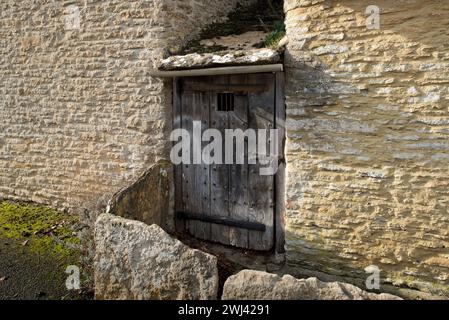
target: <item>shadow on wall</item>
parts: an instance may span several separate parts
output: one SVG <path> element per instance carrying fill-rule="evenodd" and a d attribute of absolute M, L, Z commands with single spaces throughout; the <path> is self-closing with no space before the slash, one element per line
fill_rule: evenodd
<path fill-rule="evenodd" d="M 413 59 L 418 63 L 427 60 L 448 60 L 449 38 L 449 3 L 445 0 L 410 0 L 398 1 L 378 0 L 375 4 L 380 10 L 380 30 L 367 30 L 365 12 L 368 6 L 373 5 L 372 1 L 346 0 L 334 1 L 331 6 L 323 6 L 327 12 L 338 8 L 337 13 L 330 13 L 321 17 L 312 15 L 307 18 L 313 20 L 299 23 L 299 27 L 306 26 L 309 32 L 305 45 L 299 45 L 299 41 L 294 38 L 290 50 L 296 52 L 292 55 L 287 53 L 286 62 L 287 72 L 295 72 L 290 78 L 299 79 L 304 75 L 308 86 L 313 89 L 315 83 L 320 86 L 314 90 L 321 90 L 323 94 L 342 93 L 338 91 L 332 92 L 333 82 L 338 79 L 329 70 L 329 65 L 336 64 L 338 59 L 345 58 L 341 63 L 347 63 L 368 62 L 374 66 L 379 63 L 391 62 L 396 63 L 395 59 L 400 57 L 404 60 Z M 351 57 L 343 52 L 332 52 L 332 48 L 326 48 L 329 52 L 319 52 L 319 48 L 326 44 L 345 44 L 349 42 L 355 46 L 358 52 L 365 51 L 367 60 L 360 57 Z M 405 69 L 386 70 L 397 81 L 401 81 Z M 413 70 L 413 66 L 409 66 L 414 79 L 407 78 L 408 82 L 421 79 L 423 70 Z M 291 90 L 295 91 L 303 89 L 302 82 L 297 81 L 291 85 Z M 357 83 L 358 78 L 353 81 L 347 79 L 345 83 Z M 304 32 L 293 28 L 290 35 L 294 32 Z M 316 74 L 311 76 L 309 72 L 313 70 Z M 375 70 L 365 70 L 369 79 L 369 71 Z"/>
<path fill-rule="evenodd" d="M 399 1 L 379 0 L 373 1 L 365 0 L 361 1 L 355 0 L 342 0 L 338 1 L 332 1 L 337 5 L 351 9 L 357 12 L 364 13 L 366 9 L 369 5 L 375 5 L 379 7 L 380 11 L 380 32 L 387 32 L 392 35 L 404 37 L 403 41 L 412 42 L 422 46 L 430 46 L 434 50 L 440 50 L 446 53 L 449 46 L 449 22 L 448 18 L 449 4 L 446 0 L 405 0 Z M 361 28 L 365 28 L 364 22 L 366 17 L 359 16 L 357 23 Z M 397 50 L 401 49 L 400 45 Z"/>
<path fill-rule="evenodd" d="M 447 179 L 449 118 L 447 112 L 447 102 L 449 98 L 449 2 L 442 0 L 375 1 L 375 5 L 380 8 L 380 30 L 366 29 L 366 8 L 374 3 L 370 1 L 332 1 L 332 5 L 324 9 L 320 4 L 288 10 L 286 23 L 289 42 L 286 57 L 287 134 L 288 138 L 287 155 L 288 164 L 287 181 L 287 259 L 291 265 L 343 277 L 364 278 L 364 268 L 372 264 L 379 265 L 386 283 L 413 288 L 447 296 L 449 279 L 447 203 L 449 183 Z"/>

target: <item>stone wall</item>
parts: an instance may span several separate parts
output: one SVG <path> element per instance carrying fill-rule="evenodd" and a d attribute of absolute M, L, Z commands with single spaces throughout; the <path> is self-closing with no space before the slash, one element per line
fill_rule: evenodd
<path fill-rule="evenodd" d="M 168 157 L 168 132 L 171 122 L 171 102 L 170 81 L 165 88 L 162 80 L 149 77 L 149 72 L 169 48 L 176 47 L 199 32 L 204 25 L 219 17 L 225 17 L 227 12 L 234 7 L 238 0 L 193 0 L 189 1 L 159 0 L 56 1 L 50 0 L 0 1 L 0 113 L 2 117 L 0 123 L 0 197 L 44 203 L 60 208 L 78 209 L 83 206 L 103 208 L 112 194 L 133 182 L 155 162 Z M 79 19 L 74 15 L 79 11 Z"/>
<path fill-rule="evenodd" d="M 290 41 L 286 53 L 287 137 L 287 207 L 286 225 L 287 263 L 294 273 L 315 272 L 354 279 L 366 278 L 363 268 L 374 263 L 382 269 L 382 281 L 440 293 L 447 292 L 449 281 L 449 221 L 447 208 L 449 201 L 449 117 L 448 112 L 449 84 L 449 4 L 443 0 L 374 1 L 381 9 L 381 30 L 367 30 L 364 11 L 371 1 L 285 0 L 287 34 Z M 155 163 L 167 160 L 169 144 L 167 139 L 171 121 L 171 84 L 147 75 L 165 53 L 176 49 L 214 19 L 222 19 L 239 0 L 135 0 L 77 1 L 23 0 L 0 2 L 0 191 L 0 197 L 44 203 L 60 208 L 103 207 L 115 192 L 131 184 Z M 73 12 L 73 4 L 78 5 L 80 22 L 65 19 Z"/>
<path fill-rule="evenodd" d="M 141 221 L 149 225 L 154 224 L 163 227 L 165 231 L 175 232 L 173 209 L 170 207 L 173 202 L 171 198 L 173 194 L 171 191 L 173 178 L 172 174 L 173 172 L 171 163 L 157 163 L 151 167 L 135 182 L 114 195 L 108 204 L 107 213 L 126 218 Z"/>
<path fill-rule="evenodd" d="M 286 0 L 284 4 L 289 42 L 286 55 L 287 79 L 287 199 L 286 236 L 288 266 L 298 272 L 314 272 L 355 279 L 366 279 L 364 268 L 373 264 L 379 266 L 383 282 L 449 295 L 449 178 L 449 50 L 449 3 L 443 0 L 359 1 Z M 365 10 L 372 3 L 381 9 L 379 30 L 367 30 Z"/>

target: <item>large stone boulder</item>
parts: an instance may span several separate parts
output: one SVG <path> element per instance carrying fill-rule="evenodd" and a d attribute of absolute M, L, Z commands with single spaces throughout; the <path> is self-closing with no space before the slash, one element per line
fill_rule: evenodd
<path fill-rule="evenodd" d="M 192 249 L 170 236 L 157 225 L 147 225 L 141 222 L 129 220 L 108 214 L 104 214 L 98 217 L 95 228 L 95 238 L 96 252 L 94 262 L 95 294 L 96 299 L 120 299 L 153 300 L 166 299 L 199 300 L 216 299 L 218 290 L 218 273 L 216 257 L 197 250 Z"/>
<path fill-rule="evenodd" d="M 277 275 L 259 271 L 249 270 L 244 270 L 228 278 L 224 286 L 222 300 L 400 300 L 400 298 L 389 294 L 376 294 L 367 292 L 359 288 L 349 284 L 337 282 L 328 283 L 322 282 L 315 278 L 303 279 L 297 279 L 289 275 L 281 277 Z"/>

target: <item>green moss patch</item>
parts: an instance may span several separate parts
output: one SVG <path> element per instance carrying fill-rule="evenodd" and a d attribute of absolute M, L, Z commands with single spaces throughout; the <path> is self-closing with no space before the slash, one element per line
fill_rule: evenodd
<path fill-rule="evenodd" d="M 78 222 L 76 218 L 69 215 L 44 206 L 32 204 L 17 203 L 8 201 L 0 201 L 0 236 L 5 238 L 16 239 L 21 242 L 33 252 L 41 255 L 52 256 L 59 258 L 72 258 L 79 255 L 78 247 L 81 242 L 74 231 L 74 227 Z"/>

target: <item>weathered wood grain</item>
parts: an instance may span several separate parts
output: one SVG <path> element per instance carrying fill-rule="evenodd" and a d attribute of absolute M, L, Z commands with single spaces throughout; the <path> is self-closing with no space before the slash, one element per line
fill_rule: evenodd
<path fill-rule="evenodd" d="M 213 164 L 211 167 L 211 171 L 210 175 L 211 179 L 211 215 L 227 217 L 229 216 L 229 167 L 225 164 Z M 211 106 L 210 110 L 211 118 L 211 127 L 219 130 L 224 138 L 225 129 L 229 128 L 229 120 L 228 113 L 218 111 L 218 106 L 215 96 L 211 98 Z M 214 224 L 211 225 L 211 240 L 225 244 L 230 244 L 230 227 Z M 220 77 L 214 77 L 212 83 L 215 84 L 228 84 L 228 76 L 224 76 Z M 222 149 L 223 161 L 224 161 L 225 152 L 224 148 Z"/>
<path fill-rule="evenodd" d="M 260 170 L 261 165 L 258 160 L 256 165 L 250 164 L 249 167 L 248 183 L 249 191 L 249 221 L 260 222 L 267 226 L 264 233 L 253 231 L 249 233 L 249 244 L 251 248 L 258 250 L 269 250 L 273 247 L 274 239 L 274 176 L 264 176 L 260 174 Z M 261 74 L 259 75 L 248 75 L 248 83 L 257 83 L 264 82 L 269 85 L 269 89 L 261 94 L 249 93 L 248 97 L 249 101 L 249 116 L 250 128 L 257 129 L 274 129 L 274 93 L 275 88 L 274 83 L 274 78 L 272 74 Z M 266 143 L 267 147 L 267 151 L 269 151 L 269 140 L 267 139 Z"/>
<path fill-rule="evenodd" d="M 229 209 L 231 218 L 242 221 L 248 221 L 248 178 L 247 153 L 246 151 L 245 164 L 233 164 L 229 166 L 230 173 L 229 178 L 230 189 L 229 198 Z M 248 128 L 248 98 L 247 94 L 237 94 L 235 96 L 234 112 L 229 112 L 229 124 L 231 129 L 240 129 L 244 131 Z M 248 237 L 248 230 L 233 227 L 230 231 L 230 244 L 238 247 L 249 248 Z M 241 84 L 246 85 L 247 77 L 246 75 L 239 76 L 230 76 L 230 85 Z M 245 150 L 247 150 L 247 141 L 245 141 L 246 146 Z"/>
<path fill-rule="evenodd" d="M 286 117 L 285 102 L 285 95 L 284 91 L 285 85 L 285 80 L 284 73 L 278 72 L 276 74 L 275 113 L 276 117 L 275 122 L 276 129 L 278 129 L 279 159 L 278 161 L 279 167 L 275 177 L 275 217 L 274 221 L 275 225 L 275 249 L 277 253 L 285 253 L 285 204 L 285 160 L 284 156 L 285 140 L 285 121 Z"/>
<path fill-rule="evenodd" d="M 182 96 L 181 83 L 181 79 L 177 78 L 174 78 L 173 83 L 173 90 L 174 94 L 173 101 L 173 129 L 178 129 L 182 128 L 182 107 L 181 103 Z M 182 177 L 182 165 L 175 165 L 174 168 L 175 198 L 175 204 L 174 204 L 176 212 L 184 210 L 183 200 Z M 177 232 L 184 232 L 186 227 L 186 221 L 179 219 L 175 219 L 175 227 Z"/>

